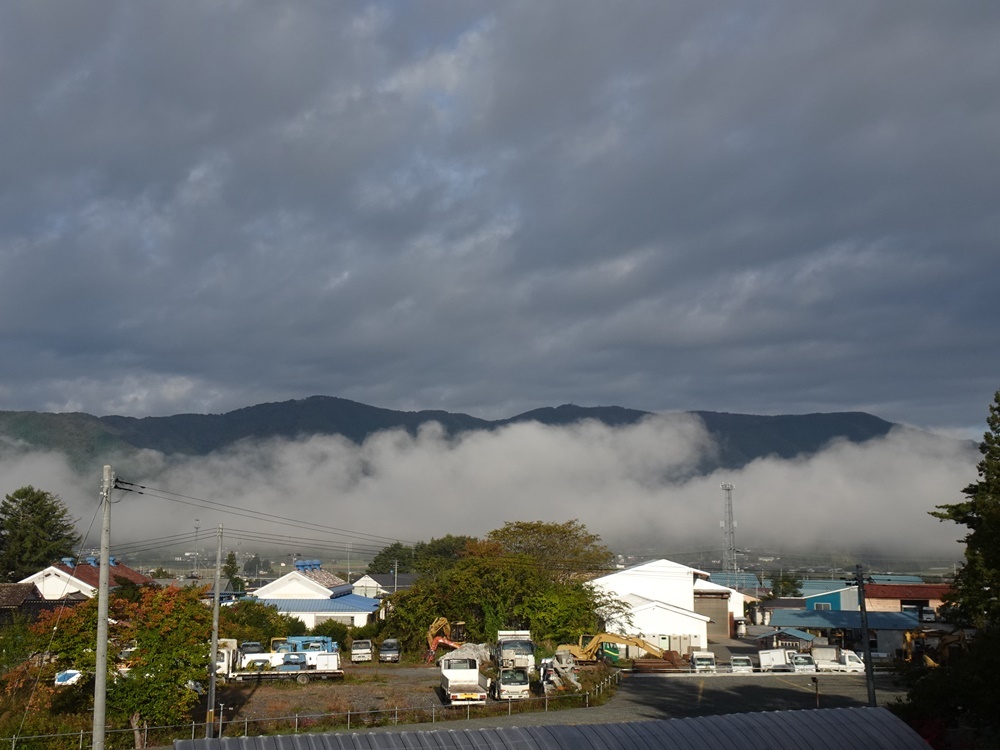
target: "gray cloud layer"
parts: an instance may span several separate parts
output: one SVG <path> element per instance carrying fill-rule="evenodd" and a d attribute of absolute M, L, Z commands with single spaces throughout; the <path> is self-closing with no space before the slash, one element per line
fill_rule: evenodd
<path fill-rule="evenodd" d="M 914 560 L 959 560 L 961 529 L 928 516 L 936 505 L 961 500 L 961 488 L 975 479 L 975 453 L 964 444 L 901 428 L 866 444 L 835 443 L 811 458 L 793 461 L 757 460 L 740 471 L 691 479 L 689 469 L 716 449 L 700 421 L 686 416 L 654 417 L 632 427 L 615 429 L 589 422 L 573 428 L 552 428 L 529 422 L 449 440 L 434 426 L 413 437 L 401 432 L 378 433 L 360 446 L 330 436 L 242 445 L 205 458 L 170 461 L 155 453 L 119 472 L 124 479 L 153 487 L 152 495 L 122 495 L 112 511 L 115 544 L 193 533 L 196 517 L 207 538 L 218 523 L 229 529 L 226 540 L 230 548 L 246 537 L 245 550 L 263 546 L 262 537 L 291 552 L 303 551 L 302 537 L 343 555 L 347 542 L 370 552 L 396 538 L 410 543 L 450 533 L 479 536 L 512 520 L 565 521 L 576 517 L 618 551 L 673 555 L 722 548 L 722 481 L 733 482 L 738 546 L 755 550 L 765 547 L 782 552 L 866 552 Z M 100 476 L 76 477 L 59 456 L 32 454 L 0 461 L 0 485 L 10 491 L 27 483 L 61 495 L 86 530 L 96 514 Z M 305 523 L 299 529 L 238 514 L 248 510 Z M 331 531 L 329 527 L 386 538 L 381 542 Z M 89 539 L 96 545 L 99 526 L 92 527 Z"/>
<path fill-rule="evenodd" d="M 0 165 L 0 404 L 5 408 L 133 414 L 222 411 L 264 401 L 328 393 L 393 408 L 446 408 L 492 418 L 556 403 L 617 404 L 657 411 L 697 408 L 762 413 L 864 409 L 893 420 L 941 428 L 980 425 L 1000 371 L 995 298 L 998 222 L 1000 8 L 993 2 L 590 3 L 562 2 L 282 3 L 8 3 L 0 7 Z"/>

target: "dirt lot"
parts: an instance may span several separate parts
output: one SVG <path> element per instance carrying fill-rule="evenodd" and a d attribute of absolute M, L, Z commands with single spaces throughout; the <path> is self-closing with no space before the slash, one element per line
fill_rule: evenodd
<path fill-rule="evenodd" d="M 275 717 L 293 717 L 297 714 L 308 724 L 317 723 L 316 715 L 353 713 L 357 722 L 372 723 L 385 723 L 387 714 L 394 715 L 397 708 L 425 708 L 429 712 L 442 710 L 442 700 L 438 693 L 440 674 L 437 668 L 396 664 L 362 665 L 346 664 L 343 680 L 321 680 L 302 686 L 292 681 L 249 683 L 231 683 L 217 688 L 217 703 L 222 704 L 225 722 L 250 723 L 250 732 L 254 734 L 253 725 Z M 330 717 L 318 723 L 341 723 Z M 378 713 L 364 718 L 361 713 L 384 712 L 380 718 Z"/>

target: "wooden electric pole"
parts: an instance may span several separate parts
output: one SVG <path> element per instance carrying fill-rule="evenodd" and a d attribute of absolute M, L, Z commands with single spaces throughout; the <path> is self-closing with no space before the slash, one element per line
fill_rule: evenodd
<path fill-rule="evenodd" d="M 214 585 L 213 620 L 212 628 L 210 660 L 209 671 L 210 669 L 208 701 L 206 720 L 206 739 L 212 739 L 215 719 L 215 700 L 217 676 L 218 646 L 218 639 L 220 607 L 223 527 L 220 523 L 217 530 L 217 556 L 215 570 Z"/>

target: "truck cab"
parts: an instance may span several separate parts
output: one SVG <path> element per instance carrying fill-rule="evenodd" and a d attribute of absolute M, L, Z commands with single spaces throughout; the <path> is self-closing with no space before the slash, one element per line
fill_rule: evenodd
<path fill-rule="evenodd" d="M 352 663 L 370 662 L 373 661 L 373 645 L 371 640 L 363 639 L 365 640 L 356 640 L 352 642 L 351 649 L 351 659 Z"/>
<path fill-rule="evenodd" d="M 491 682 L 493 697 L 498 700 L 513 700 L 526 699 L 531 696 L 530 687 L 530 676 L 528 668 L 524 667 L 500 668 L 496 681 Z"/>
<path fill-rule="evenodd" d="M 714 673 L 718 670 L 714 653 L 709 651 L 696 651 L 691 653 L 690 660 L 690 669 L 695 672 Z"/>
<path fill-rule="evenodd" d="M 742 655 L 732 655 L 730 662 L 730 671 L 733 673 L 752 673 L 754 670 L 753 662 L 750 656 Z"/>

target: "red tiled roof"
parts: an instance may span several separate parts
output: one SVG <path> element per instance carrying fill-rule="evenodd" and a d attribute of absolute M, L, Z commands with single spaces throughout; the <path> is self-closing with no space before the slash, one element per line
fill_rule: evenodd
<path fill-rule="evenodd" d="M 872 599 L 939 600 L 952 591 L 952 586 L 948 584 L 866 584 L 865 589 L 865 598 Z"/>
<path fill-rule="evenodd" d="M 63 563 L 57 563 L 51 566 L 92 587 L 99 587 L 99 567 L 92 565 L 87 562 L 82 562 L 74 566 L 69 566 Z M 141 585 L 154 584 L 153 579 L 120 563 L 111 566 L 109 570 L 109 585 L 113 587 L 120 584 L 119 579 Z"/>

